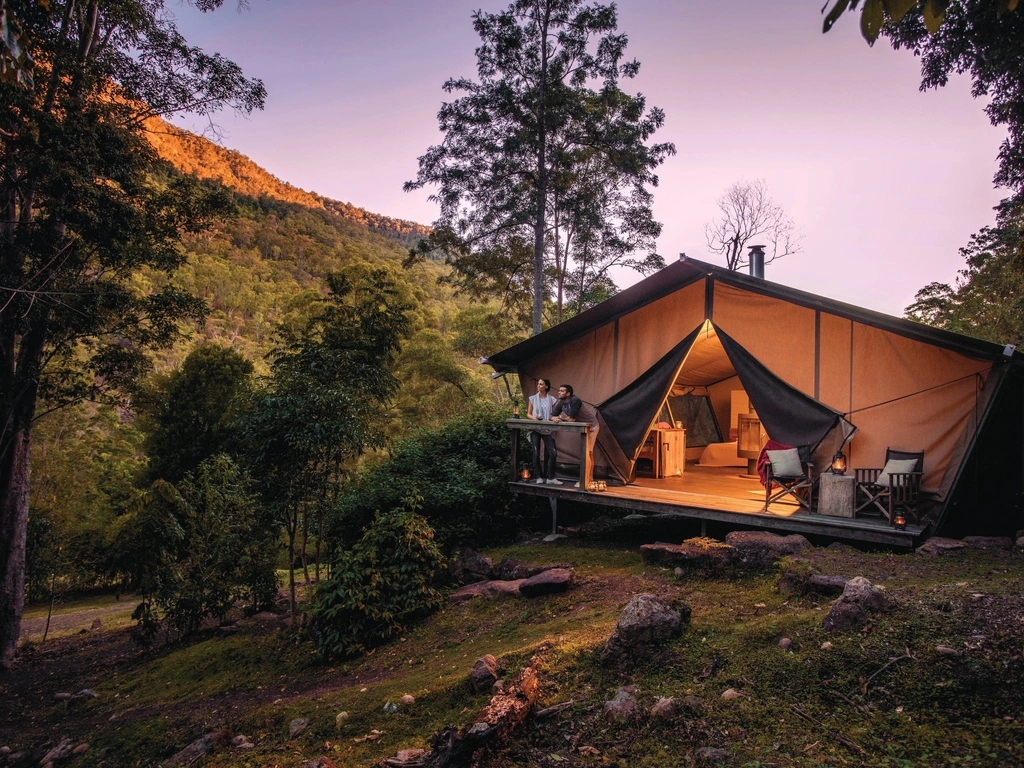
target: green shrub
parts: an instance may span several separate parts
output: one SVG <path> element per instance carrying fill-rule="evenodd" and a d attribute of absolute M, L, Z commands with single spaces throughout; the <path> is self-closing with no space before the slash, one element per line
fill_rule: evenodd
<path fill-rule="evenodd" d="M 397 508 L 405 498 L 421 497 L 422 513 L 436 534 L 438 544 L 445 553 L 461 546 L 481 546 L 506 542 L 514 537 L 526 520 L 536 514 L 537 502 L 534 497 L 517 497 L 508 490 L 511 437 L 505 421 L 509 414 L 495 406 L 481 405 L 456 417 L 441 427 L 424 430 L 397 445 L 388 459 L 362 473 L 340 498 L 330 524 L 329 536 L 337 542 L 353 542 L 369 523 L 377 510 Z"/>
<path fill-rule="evenodd" d="M 160 624 L 157 617 L 162 615 L 169 625 L 185 635 L 195 631 L 207 617 L 223 617 L 236 601 L 245 600 L 254 611 L 273 597 L 278 586 L 274 566 L 278 536 L 272 517 L 259 505 L 249 489 L 249 479 L 229 457 L 221 455 L 207 460 L 175 486 L 158 479 L 137 501 L 128 515 L 121 519 L 114 546 L 115 567 L 131 587 L 139 589 L 144 599 L 133 617 L 140 623 L 135 636 L 142 641 L 151 641 Z"/>
<path fill-rule="evenodd" d="M 434 534 L 424 518 L 414 511 L 415 503 L 406 502 L 406 508 L 378 515 L 357 544 L 336 563 L 329 578 L 318 585 L 313 612 L 313 628 L 318 654 L 321 658 L 356 655 L 382 643 L 405 630 L 410 622 L 430 613 L 442 604 L 442 595 L 430 585 L 444 565 L 444 559 L 434 540 Z"/>

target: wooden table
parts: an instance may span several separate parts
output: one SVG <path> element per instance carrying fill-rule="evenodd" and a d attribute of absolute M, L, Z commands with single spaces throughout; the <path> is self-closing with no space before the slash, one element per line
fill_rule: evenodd
<path fill-rule="evenodd" d="M 855 477 L 851 475 L 838 475 L 827 472 L 820 476 L 818 494 L 818 513 L 823 515 L 847 518 L 855 518 Z"/>
<path fill-rule="evenodd" d="M 586 490 L 587 480 L 587 443 L 590 429 L 590 425 L 585 422 L 554 422 L 512 418 L 505 421 L 512 431 L 512 449 L 510 478 L 512 482 L 520 482 L 519 471 L 520 437 L 522 430 L 546 430 L 552 432 L 574 432 L 580 435 L 579 489 Z"/>

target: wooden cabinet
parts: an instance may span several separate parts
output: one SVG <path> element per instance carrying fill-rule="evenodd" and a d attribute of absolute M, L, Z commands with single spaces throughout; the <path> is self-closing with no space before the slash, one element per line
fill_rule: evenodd
<path fill-rule="evenodd" d="M 681 475 L 685 469 L 685 429 L 653 429 L 649 433 L 637 458 L 636 475 L 646 477 L 661 478 Z"/>

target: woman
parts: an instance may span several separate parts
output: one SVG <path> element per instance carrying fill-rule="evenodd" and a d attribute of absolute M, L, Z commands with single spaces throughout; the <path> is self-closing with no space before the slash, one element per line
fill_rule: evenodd
<path fill-rule="evenodd" d="M 557 455 L 554 437 L 551 430 L 532 430 L 530 438 L 533 451 L 533 469 L 537 484 L 543 484 L 562 485 L 560 481 L 555 478 L 555 464 Z M 531 420 L 546 421 L 551 420 L 551 411 L 557 401 L 553 395 L 549 394 L 550 386 L 550 379 L 538 379 L 537 384 L 537 393 L 528 398 L 527 418 Z M 544 447 L 544 463 L 541 459 L 541 442 Z"/>

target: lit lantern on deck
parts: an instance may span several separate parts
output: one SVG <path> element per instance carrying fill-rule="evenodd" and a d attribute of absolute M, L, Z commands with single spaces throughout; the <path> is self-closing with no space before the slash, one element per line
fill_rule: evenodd
<path fill-rule="evenodd" d="M 847 467 L 847 461 L 845 456 L 840 449 L 833 457 L 831 462 L 830 469 L 833 474 L 840 475 L 845 474 Z"/>
<path fill-rule="evenodd" d="M 893 523 L 894 527 L 898 530 L 903 530 L 906 528 L 907 522 L 906 518 L 903 513 L 897 511 L 893 519 Z"/>
<path fill-rule="evenodd" d="M 520 473 L 520 478 L 524 481 L 528 481 L 531 477 L 531 472 L 529 468 L 523 468 Z"/>

